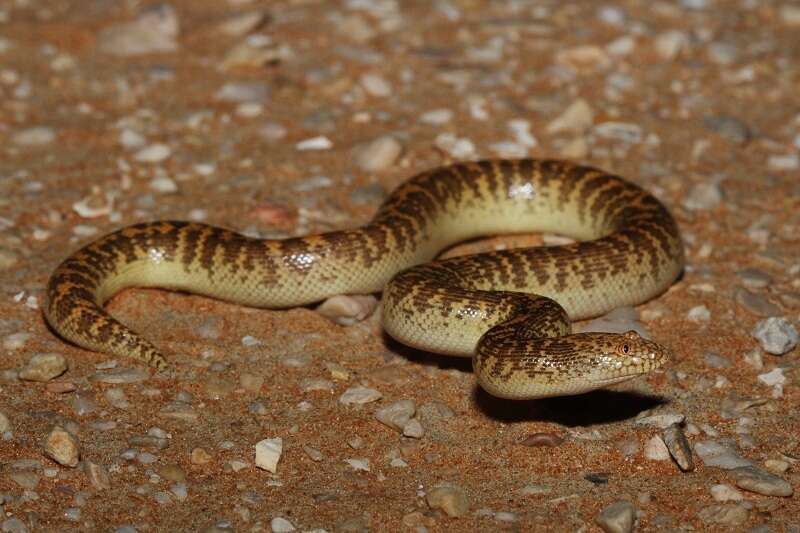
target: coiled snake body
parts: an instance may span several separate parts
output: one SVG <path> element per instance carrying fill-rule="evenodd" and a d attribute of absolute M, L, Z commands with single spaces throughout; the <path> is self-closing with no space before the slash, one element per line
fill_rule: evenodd
<path fill-rule="evenodd" d="M 225 229 L 198 223 L 162 221 L 132 225 L 103 237 L 72 254 L 51 274 L 44 311 L 48 323 L 64 338 L 90 350 L 140 359 L 161 370 L 168 365 L 159 350 L 109 315 L 102 307 L 107 298 L 127 287 L 158 287 L 191 292 L 256 307 L 279 308 L 308 304 L 333 295 L 384 291 L 382 317 L 385 330 L 398 341 L 427 351 L 471 357 L 479 384 L 492 394 L 508 398 L 531 398 L 580 393 L 643 374 L 661 366 L 668 357 L 668 350 L 631 332 L 624 334 L 592 333 L 570 334 L 572 320 L 598 315 L 620 306 L 638 304 L 664 291 L 678 277 L 683 265 L 683 249 L 677 225 L 665 207 L 651 195 L 623 179 L 592 168 L 559 161 L 525 159 L 456 164 L 421 173 L 394 190 L 369 225 L 356 229 L 282 240 L 253 239 Z M 453 243 L 483 235 L 533 231 L 559 233 L 580 241 L 562 246 L 506 250 L 430 262 L 442 249 Z"/>

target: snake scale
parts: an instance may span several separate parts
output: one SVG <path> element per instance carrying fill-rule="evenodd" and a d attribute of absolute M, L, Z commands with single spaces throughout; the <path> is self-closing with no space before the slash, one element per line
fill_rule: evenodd
<path fill-rule="evenodd" d="M 388 334 L 403 343 L 430 352 L 471 357 L 479 385 L 495 396 L 519 399 L 576 394 L 641 375 L 665 364 L 669 350 L 634 333 L 571 333 L 571 321 L 596 316 L 620 306 L 638 304 L 663 292 L 681 274 L 684 258 L 681 237 L 674 219 L 657 199 L 634 184 L 600 170 L 563 161 L 524 159 L 483 161 L 439 167 L 414 176 L 391 193 L 370 223 L 360 228 L 279 240 L 258 239 L 202 223 L 159 221 L 136 224 L 106 235 L 69 256 L 53 273 L 46 289 L 45 319 L 63 338 L 90 350 L 137 358 L 163 370 L 167 361 L 153 345 L 109 315 L 102 306 L 112 295 L 127 287 L 155 287 L 190 292 L 255 307 L 282 308 L 309 304 L 337 294 L 363 294 L 383 290 L 383 325 Z M 432 261 L 443 248 L 460 241 L 486 235 L 535 231 L 557 233 L 577 241 L 561 246 L 514 249 Z"/>

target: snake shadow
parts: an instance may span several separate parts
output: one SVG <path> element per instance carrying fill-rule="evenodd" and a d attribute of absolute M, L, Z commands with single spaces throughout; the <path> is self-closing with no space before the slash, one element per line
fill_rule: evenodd
<path fill-rule="evenodd" d="M 607 389 L 602 389 L 579 395 L 530 400 L 507 400 L 490 395 L 475 383 L 472 392 L 472 403 L 485 415 L 497 421 L 506 423 L 535 421 L 550 422 L 568 427 L 585 426 L 618 422 L 633 418 L 642 412 L 669 403 L 669 398 L 631 391 Z M 416 364 L 432 366 L 445 370 L 456 369 L 465 372 L 472 372 L 472 364 L 469 358 L 453 357 L 427 352 L 408 347 L 396 341 L 384 332 L 384 342 L 391 351 Z"/>

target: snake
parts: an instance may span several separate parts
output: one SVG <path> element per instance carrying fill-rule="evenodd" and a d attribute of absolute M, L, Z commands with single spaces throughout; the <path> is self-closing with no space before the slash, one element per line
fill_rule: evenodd
<path fill-rule="evenodd" d="M 678 225 L 666 207 L 652 194 L 616 175 L 569 161 L 550 159 L 499 159 L 446 164 L 417 174 L 391 191 L 370 222 L 362 227 L 283 239 L 260 239 L 205 223 L 161 220 L 130 225 L 93 241 L 66 258 L 53 272 L 46 287 L 45 318 L 54 331 L 64 339 L 89 350 L 137 359 L 161 371 L 168 367 L 166 358 L 153 344 L 108 314 L 103 304 L 116 293 L 128 287 L 153 287 L 197 294 L 253 307 L 276 309 L 308 305 L 336 295 L 383 292 L 381 317 L 384 330 L 398 342 L 423 351 L 470 358 L 478 384 L 491 395 L 511 399 L 531 399 L 584 393 L 642 375 L 662 367 L 671 357 L 671 350 L 632 331 L 622 333 L 572 332 L 572 322 L 604 314 L 621 306 L 637 305 L 664 293 L 683 270 L 684 252 Z M 554 233 L 569 238 L 561 245 L 507 249 L 437 260 L 439 252 L 455 243 L 490 235 L 531 232 Z"/>

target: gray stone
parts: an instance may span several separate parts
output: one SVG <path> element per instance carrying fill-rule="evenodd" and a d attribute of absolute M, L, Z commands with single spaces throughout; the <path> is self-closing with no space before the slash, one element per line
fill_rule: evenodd
<path fill-rule="evenodd" d="M 756 325 L 751 334 L 758 340 L 763 350 L 775 355 L 782 355 L 789 352 L 797 346 L 798 342 L 798 333 L 794 326 L 785 318 L 773 316 L 760 321 Z"/>
<path fill-rule="evenodd" d="M 716 208 L 721 202 L 723 197 L 721 189 L 718 184 L 714 183 L 702 182 L 692 186 L 682 204 L 685 208 L 693 211 L 708 210 Z"/>
<path fill-rule="evenodd" d="M 45 454 L 63 466 L 73 467 L 77 466 L 80 454 L 78 438 L 73 435 L 60 426 L 56 425 L 51 430 L 45 440 L 44 447 Z"/>
<path fill-rule="evenodd" d="M 722 468 L 727 470 L 752 465 L 751 461 L 741 457 L 738 453 L 729 447 L 718 442 L 709 440 L 710 441 L 700 441 L 695 444 L 694 450 L 706 466 L 710 466 Z"/>
<path fill-rule="evenodd" d="M 737 486 L 743 489 L 760 494 L 770 496 L 790 497 L 793 493 L 793 488 L 787 481 L 780 477 L 754 466 L 745 466 L 733 470 Z"/>
<path fill-rule="evenodd" d="M 749 514 L 749 510 L 741 504 L 735 503 L 725 503 L 723 504 L 711 505 L 700 510 L 697 516 L 703 522 L 707 524 L 716 524 L 728 526 L 737 526 L 742 524 L 748 520 Z"/>
<path fill-rule="evenodd" d="M 414 401 L 409 399 L 400 400 L 380 408 L 375 413 L 376 419 L 385 425 L 397 431 L 402 432 L 404 428 L 415 414 L 416 410 L 416 406 Z"/>
<path fill-rule="evenodd" d="M 679 424 L 672 424 L 663 431 L 662 437 L 671 455 L 678 465 L 681 470 L 685 472 L 694 470 L 695 466 L 693 460 L 692 451 L 689 443 Z"/>
<path fill-rule="evenodd" d="M 393 166 L 402 153 L 403 149 L 402 144 L 394 137 L 390 135 L 384 135 L 364 144 L 357 146 L 354 151 L 354 159 L 357 166 L 361 169 L 367 172 L 375 172 L 385 170 Z"/>
<path fill-rule="evenodd" d="M 776 315 L 781 313 L 782 309 L 762 295 L 750 291 L 744 288 L 740 287 L 735 290 L 734 297 L 737 303 L 756 316 L 765 317 Z"/>
<path fill-rule="evenodd" d="M 469 509 L 469 500 L 465 491 L 460 487 L 453 485 L 442 485 L 434 488 L 427 493 L 426 500 L 429 506 L 433 509 L 440 509 L 446 514 L 451 517 L 457 517 L 465 515 Z"/>
<path fill-rule="evenodd" d="M 752 139 L 752 133 L 748 125 L 742 121 L 734 117 L 725 115 L 718 115 L 714 116 L 709 116 L 705 117 L 704 122 L 705 126 L 730 142 L 741 145 L 745 144 Z"/>
<path fill-rule="evenodd" d="M 633 531 L 636 513 L 636 508 L 631 502 L 624 500 L 620 500 L 604 508 L 600 513 L 595 520 L 596 524 L 607 533 L 627 533 Z"/>
<path fill-rule="evenodd" d="M 19 378 L 29 381 L 38 381 L 42 382 L 47 381 L 59 376 L 67 371 L 67 361 L 64 356 L 58 353 L 39 353 L 30 358 L 25 366 L 19 373 Z"/>

